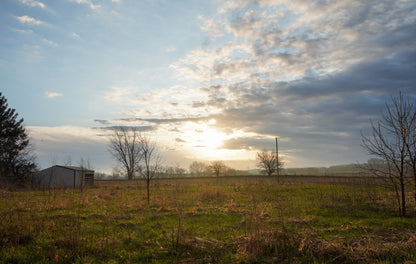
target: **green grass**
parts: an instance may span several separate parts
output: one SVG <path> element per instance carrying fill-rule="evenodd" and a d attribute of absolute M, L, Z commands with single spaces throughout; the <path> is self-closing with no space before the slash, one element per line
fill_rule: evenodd
<path fill-rule="evenodd" d="M 397 217 L 391 193 L 364 179 L 352 178 L 313 178 L 301 177 L 285 178 L 277 184 L 276 180 L 263 177 L 251 178 L 240 178 L 155 180 L 151 187 L 151 203 L 147 204 L 144 184 L 140 182 L 103 182 L 82 192 L 78 190 L 61 190 L 0 192 L 0 262 L 5 263 L 254 263 L 402 263 L 416 263 L 416 221 L 413 200 L 408 202 L 412 216 L 404 218 Z"/>

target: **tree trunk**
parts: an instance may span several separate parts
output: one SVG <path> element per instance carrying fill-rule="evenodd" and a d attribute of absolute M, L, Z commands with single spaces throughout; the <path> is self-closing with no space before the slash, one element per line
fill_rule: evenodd
<path fill-rule="evenodd" d="M 416 163 L 413 163 L 413 169 L 414 185 L 414 193 L 415 207 L 415 211 L 416 209 Z"/>
<path fill-rule="evenodd" d="M 415 211 L 416 209 L 416 174 L 415 176 L 415 180 L 414 178 L 415 184 L 415 191 L 414 189 L 415 195 Z"/>
<path fill-rule="evenodd" d="M 405 193 L 405 188 L 403 176 L 403 178 L 402 176 L 400 180 L 401 194 L 401 201 L 402 199 L 401 208 L 402 206 L 401 211 L 401 216 L 405 216 L 406 212 L 406 208 Z"/>
<path fill-rule="evenodd" d="M 147 202 L 149 205 L 150 201 L 150 180 L 146 180 L 147 194 Z"/>
<path fill-rule="evenodd" d="M 126 176 L 128 176 L 128 180 L 132 180 L 133 178 L 133 172 L 132 171 L 128 171 L 128 175 Z"/>
<path fill-rule="evenodd" d="M 397 206 L 399 212 L 399 216 L 402 216 L 402 212 L 401 201 L 399 191 L 397 185 L 394 184 L 394 186 L 393 184 L 395 192 L 397 204 L 398 208 Z"/>

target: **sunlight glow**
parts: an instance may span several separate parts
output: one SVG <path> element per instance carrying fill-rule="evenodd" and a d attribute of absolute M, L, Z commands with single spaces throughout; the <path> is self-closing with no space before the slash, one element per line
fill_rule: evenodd
<path fill-rule="evenodd" d="M 223 149 L 222 147 L 226 141 L 234 137 L 238 137 L 241 132 L 226 133 L 217 128 L 216 127 L 216 121 L 212 119 L 207 122 L 195 123 L 190 122 L 185 124 L 181 129 L 184 143 L 183 147 L 187 150 L 187 157 L 191 159 L 212 160 L 229 160 L 247 158 L 252 158 L 252 154 L 249 154 L 247 150 L 241 149 Z"/>

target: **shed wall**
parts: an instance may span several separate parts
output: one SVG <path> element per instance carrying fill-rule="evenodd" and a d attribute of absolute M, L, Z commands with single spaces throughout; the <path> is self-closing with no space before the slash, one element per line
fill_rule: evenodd
<path fill-rule="evenodd" d="M 40 187 L 74 187 L 74 175 L 76 171 L 65 168 L 55 166 L 41 171 L 36 174 L 36 177 Z M 80 184 L 79 176 L 75 174 L 75 187 L 79 186 Z"/>

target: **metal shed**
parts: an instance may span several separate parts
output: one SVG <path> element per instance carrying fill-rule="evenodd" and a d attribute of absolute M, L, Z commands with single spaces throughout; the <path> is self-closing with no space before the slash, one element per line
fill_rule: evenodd
<path fill-rule="evenodd" d="M 89 186 L 94 183 L 94 171 L 80 167 L 55 165 L 35 173 L 34 178 L 34 183 L 40 187 L 47 187 L 51 188 L 58 187 L 74 187 L 72 188 L 80 187 Z"/>

